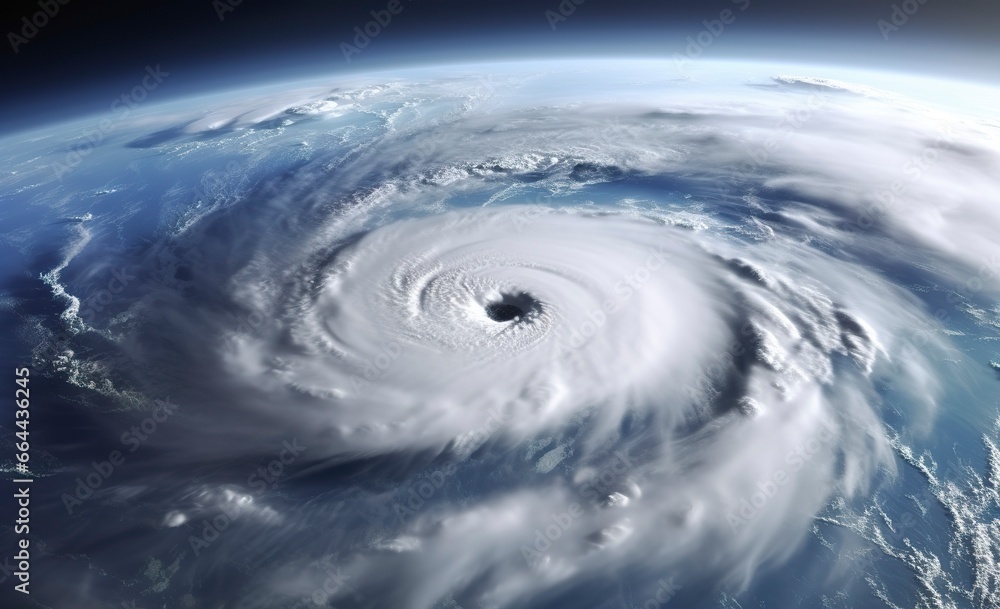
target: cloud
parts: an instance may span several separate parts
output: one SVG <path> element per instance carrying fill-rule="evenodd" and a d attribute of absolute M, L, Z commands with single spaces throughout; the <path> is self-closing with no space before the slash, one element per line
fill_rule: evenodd
<path fill-rule="evenodd" d="M 375 87 L 284 96 L 278 105 L 242 101 L 203 120 L 239 131 L 270 120 L 330 121 L 344 130 L 338 144 L 233 202 L 200 211 L 131 261 L 140 269 L 112 355 L 144 389 L 189 405 L 148 443 L 158 459 L 132 475 L 167 469 L 161 489 L 141 495 L 162 524 L 161 548 L 186 539 L 186 525 L 247 492 L 255 461 L 290 436 L 310 448 L 295 470 L 251 503 L 260 515 L 237 523 L 289 578 L 266 578 L 244 589 L 247 606 L 272 606 L 321 592 L 335 604 L 365 599 L 429 609 L 444 598 L 501 606 L 588 590 L 603 600 L 618 593 L 599 583 L 610 572 L 636 574 L 653 596 L 659 579 L 675 574 L 684 591 L 703 585 L 747 586 L 760 569 L 783 563 L 800 547 L 815 517 L 831 500 L 861 497 L 895 468 L 879 387 L 904 386 L 915 431 L 929 431 L 945 382 L 936 361 L 951 348 L 942 323 L 913 285 L 930 278 L 946 282 L 970 301 L 998 291 L 996 146 L 982 139 L 979 125 L 833 80 L 782 77 L 783 87 L 732 87 L 722 96 L 696 82 L 623 90 L 623 102 L 592 91 L 570 106 L 526 77 L 484 95 L 480 80 L 394 82 Z M 211 571 L 243 552 L 244 535 L 222 535 L 190 569 Z M 66 262 L 52 280 L 68 294 L 74 271 Z M 489 113 L 465 102 L 489 98 Z M 191 483 L 209 471 L 219 484 Z M 269 122 L 262 137 L 285 137 Z M 831 87 L 859 94 L 830 96 Z"/>

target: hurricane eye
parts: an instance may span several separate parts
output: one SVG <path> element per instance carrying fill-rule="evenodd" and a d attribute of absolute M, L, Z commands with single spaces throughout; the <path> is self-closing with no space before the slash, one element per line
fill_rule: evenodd
<path fill-rule="evenodd" d="M 500 323 L 522 320 L 533 312 L 542 309 L 539 301 L 529 293 L 521 292 L 503 294 L 484 305 L 484 311 L 490 320 Z"/>
<path fill-rule="evenodd" d="M 495 322 L 507 322 L 522 317 L 524 312 L 521 308 L 513 304 L 497 303 L 486 305 L 485 311 L 488 317 Z"/>

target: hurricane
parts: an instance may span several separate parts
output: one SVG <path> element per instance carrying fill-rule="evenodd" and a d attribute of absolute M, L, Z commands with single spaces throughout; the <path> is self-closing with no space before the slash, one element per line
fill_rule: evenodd
<path fill-rule="evenodd" d="M 3 314 L 15 322 L 43 382 L 66 388 L 56 429 L 85 428 L 91 442 L 53 431 L 54 456 L 31 461 L 44 517 L 69 523 L 36 557 L 65 582 L 42 593 L 52 606 L 107 607 L 129 598 L 165 607 L 583 607 L 740 606 L 735 599 L 750 591 L 778 606 L 797 606 L 767 585 L 782 573 L 795 573 L 803 606 L 988 607 L 1000 599 L 996 371 L 1000 253 L 1000 122 L 981 106 L 926 99 L 935 81 L 801 66 L 704 62 L 680 70 L 669 61 L 559 61 L 409 69 L 354 78 L 328 78 L 161 104 L 125 119 L 103 142 L 64 162 L 81 141 L 41 132 L 8 163 L 0 197 L 36 210 L 47 248 L 5 231 L 5 248 L 30 253 L 34 273 L 5 288 Z M 957 403 L 990 431 L 939 444 Z"/>

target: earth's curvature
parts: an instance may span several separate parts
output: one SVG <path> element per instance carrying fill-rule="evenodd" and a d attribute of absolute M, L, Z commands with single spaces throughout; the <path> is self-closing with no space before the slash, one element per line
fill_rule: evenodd
<path fill-rule="evenodd" d="M 50 399 L 49 446 L 31 459 L 35 511 L 45 523 L 32 567 L 59 574 L 63 585 L 37 593 L 45 606 L 282 607 L 991 607 L 1000 603 L 1000 459 L 997 449 L 1000 340 L 1000 119 L 983 98 L 997 91 L 968 85 L 819 67 L 700 62 L 679 72 L 672 62 L 615 60 L 436 67 L 276 84 L 138 108 L 94 132 L 101 117 L 51 127 L 4 143 L 1 188 L 5 278 L 1 313 L 20 336 L 16 349 Z"/>

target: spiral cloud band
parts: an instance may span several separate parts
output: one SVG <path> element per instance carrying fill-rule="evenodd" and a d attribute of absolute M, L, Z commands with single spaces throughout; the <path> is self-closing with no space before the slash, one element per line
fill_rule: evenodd
<path fill-rule="evenodd" d="M 986 301 L 997 292 L 998 183 L 996 125 L 970 111 L 955 116 L 861 84 L 760 73 L 749 82 L 732 66 L 681 79 L 599 65 L 618 86 L 613 100 L 587 89 L 588 71 L 505 66 L 488 79 L 424 74 L 337 88 L 317 87 L 216 104 L 207 112 L 173 107 L 174 124 L 122 143 L 125 150 L 157 149 L 180 169 L 238 138 L 246 164 L 204 177 L 194 205 L 180 185 L 162 194 L 158 237 L 149 247 L 112 256 L 93 246 L 104 237 L 82 220 L 65 261 L 46 277 L 69 325 L 96 343 L 61 354 L 59 369 L 77 384 L 125 405 L 164 395 L 181 405 L 97 494 L 124 507 L 121 522 L 104 524 L 100 535 L 111 537 L 130 528 L 157 559 L 159 595 L 208 604 L 212 589 L 185 587 L 194 576 L 238 583 L 240 607 L 621 606 L 627 589 L 634 607 L 690 602 L 721 589 L 739 592 L 802 549 L 827 506 L 862 502 L 898 475 L 901 441 L 925 436 L 955 380 L 941 373 L 940 361 L 967 361 L 953 346 L 955 320 L 935 313 L 937 285 L 961 283 L 956 308 L 974 324 L 996 323 Z M 81 319 L 80 284 L 124 260 L 137 279 L 104 309 Z M 98 519 L 96 503 L 84 503 L 75 517 Z M 233 571 L 243 555 L 261 557 L 245 571 Z M 125 558 L 104 556 L 110 569 L 128 570 Z"/>

